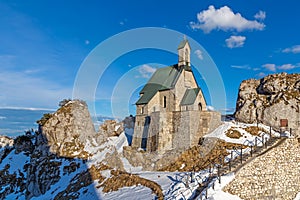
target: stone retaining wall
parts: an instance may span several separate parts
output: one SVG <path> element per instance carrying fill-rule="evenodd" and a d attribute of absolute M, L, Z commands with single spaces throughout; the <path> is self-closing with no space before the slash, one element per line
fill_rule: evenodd
<path fill-rule="evenodd" d="M 300 144 L 297 139 L 287 139 L 284 143 L 255 159 L 239 171 L 236 175 L 235 179 L 224 188 L 224 191 L 237 195 L 241 198 L 246 200 L 271 199 L 283 199 L 285 200 L 294 199 L 300 191 Z"/>

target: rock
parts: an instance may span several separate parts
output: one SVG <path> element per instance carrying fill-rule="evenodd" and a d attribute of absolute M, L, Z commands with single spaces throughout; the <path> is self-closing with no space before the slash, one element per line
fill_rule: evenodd
<path fill-rule="evenodd" d="M 15 140 L 14 142 L 15 152 L 17 154 L 21 152 L 30 153 L 32 152 L 34 148 L 33 144 L 31 140 L 31 137 L 24 135 L 20 136 L 18 136 Z"/>
<path fill-rule="evenodd" d="M 93 123 L 88 110 L 87 105 L 85 102 L 78 100 L 71 100 L 65 103 L 42 124 L 42 133 L 46 138 L 39 138 L 40 142 L 46 139 L 46 143 L 50 146 L 50 151 L 55 154 L 61 156 L 72 157 L 88 158 L 88 153 L 84 151 L 84 147 L 88 139 L 96 138 L 96 134 Z"/>
<path fill-rule="evenodd" d="M 118 122 L 114 120 L 105 120 L 104 123 L 99 126 L 99 129 L 97 133 L 97 137 L 96 140 L 98 144 L 103 144 L 101 143 L 106 142 L 108 137 L 117 136 L 119 136 L 124 130 L 124 126 L 123 122 Z"/>
<path fill-rule="evenodd" d="M 14 140 L 13 139 L 6 136 L 0 135 L 0 148 L 2 148 L 8 146 L 13 146 Z"/>
<path fill-rule="evenodd" d="M 300 74 L 293 74 L 281 73 L 279 74 L 269 75 L 259 80 L 252 79 L 243 81 L 240 86 L 236 107 L 235 117 L 237 121 L 249 123 L 259 122 L 271 126 L 275 129 L 280 130 L 280 119 L 287 119 L 289 127 L 299 131 L 300 115 L 299 111 L 300 107 Z"/>

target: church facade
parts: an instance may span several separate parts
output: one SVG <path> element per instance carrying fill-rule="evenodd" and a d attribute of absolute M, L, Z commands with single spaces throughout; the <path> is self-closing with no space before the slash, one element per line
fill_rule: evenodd
<path fill-rule="evenodd" d="M 191 48 L 189 42 L 185 38 L 178 47 L 178 63 L 174 65 L 158 69 L 156 71 L 140 92 L 140 97 L 136 103 L 136 112 L 134 132 L 132 140 L 132 147 L 142 148 L 149 152 L 158 151 L 165 151 L 173 149 L 187 149 L 198 144 L 201 137 L 216 128 L 221 122 L 221 115 L 217 112 L 207 111 L 206 102 L 201 89 L 196 82 L 190 63 L 190 58 Z"/>

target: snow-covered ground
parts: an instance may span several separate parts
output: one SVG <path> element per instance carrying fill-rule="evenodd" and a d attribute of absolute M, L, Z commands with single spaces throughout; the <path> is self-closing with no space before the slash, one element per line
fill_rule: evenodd
<path fill-rule="evenodd" d="M 254 141 L 256 136 L 251 135 L 251 134 L 244 130 L 248 127 L 253 127 L 257 126 L 257 124 L 248 124 L 232 121 L 234 122 L 225 122 L 215 130 L 211 133 L 203 137 L 215 137 L 227 141 L 225 142 L 229 142 L 239 144 L 243 144 L 248 145 L 249 140 L 250 141 Z M 230 129 L 230 128 L 239 131 L 242 135 L 243 136 L 238 139 L 235 139 L 227 137 L 226 135 L 226 131 Z M 269 138 L 269 129 L 271 129 L 267 126 L 262 124 L 258 124 L 258 128 L 259 127 L 264 129 L 265 131 L 266 129 L 265 136 L 267 138 Z M 273 137 L 274 136 L 280 136 L 280 134 L 272 129 L 271 132 Z M 264 132 L 259 133 L 262 135 L 263 133 Z"/>
<path fill-rule="evenodd" d="M 60 179 L 60 181 L 53 185 L 51 187 L 44 195 L 32 199 L 38 199 L 49 200 L 67 187 L 69 182 L 73 179 L 75 175 L 86 170 L 91 166 L 104 160 L 107 153 L 110 154 L 116 151 L 119 155 L 126 171 L 136 174 L 143 178 L 148 179 L 157 183 L 161 186 L 165 199 L 183 200 L 191 198 L 200 184 L 209 178 L 210 174 L 209 170 L 204 170 L 196 172 L 192 175 L 191 172 L 155 172 L 143 171 L 141 167 L 133 167 L 122 154 L 123 147 L 128 145 L 127 139 L 124 132 L 118 137 L 110 137 L 105 143 L 98 145 L 95 140 L 87 143 L 85 147 L 85 150 L 93 154 L 92 158 L 84 163 L 80 159 L 74 161 L 80 164 L 80 168 L 73 173 L 67 174 L 63 173 L 63 167 L 70 165 L 70 161 L 66 160 L 62 160 Z M 116 191 L 105 193 L 101 190 L 104 188 L 96 188 L 100 185 L 96 181 L 87 187 L 84 187 L 77 192 L 79 194 L 79 199 L 104 199 L 113 200 L 118 199 L 127 200 L 142 199 L 155 199 L 155 196 L 151 190 L 151 189 L 141 185 L 129 187 L 124 187 Z M 232 122 L 225 122 L 214 131 L 205 137 L 215 137 L 233 143 L 249 145 L 249 142 L 253 141 L 256 137 L 245 131 L 245 128 L 251 126 L 256 126 L 256 124 L 248 124 Z M 221 177 L 221 185 L 216 180 L 214 188 L 209 187 L 207 191 L 207 198 L 213 200 L 239 200 L 239 197 L 223 192 L 222 188 L 234 179 L 234 174 L 230 173 Z M 19 170 L 23 171 L 24 170 L 19 168 L 29 162 L 29 157 L 21 153 L 16 155 L 13 150 L 0 164 L 0 169 L 3 169 L 5 165 L 10 164 L 9 172 L 10 174 L 18 171 Z M 234 129 L 240 132 L 243 136 L 238 139 L 233 139 L 226 136 L 226 131 L 229 129 Z M 105 170 L 100 173 L 107 178 L 111 176 L 110 170 Z M 13 199 L 17 198 L 22 199 L 22 197 L 12 194 L 7 197 Z M 260 133 L 261 137 L 269 138 L 269 132 L 267 133 Z M 269 131 L 269 127 L 259 124 L 264 130 Z M 272 135 L 278 135 L 280 134 L 272 130 Z M 295 200 L 300 200 L 300 193 L 299 193 Z M 204 191 L 202 194 L 204 200 L 205 193 Z M 243 150 L 245 154 L 248 148 Z"/>
<path fill-rule="evenodd" d="M 199 184 L 208 179 L 210 175 L 208 170 L 197 172 L 192 177 L 190 172 L 144 172 L 141 167 L 133 168 L 125 157 L 121 158 L 126 170 L 126 171 L 135 173 L 142 177 L 153 181 L 159 184 L 162 189 L 166 199 L 182 200 L 191 198 L 194 194 Z M 204 137 L 215 137 L 232 143 L 248 145 L 253 145 L 256 136 L 250 134 L 244 129 L 250 126 L 258 126 L 255 124 L 251 124 L 237 123 L 233 121 L 231 122 L 225 122 L 213 132 Z M 102 189 L 98 189 L 99 195 L 104 199 L 155 199 L 150 189 L 143 186 L 137 186 L 135 187 L 126 187 L 114 192 L 107 193 L 102 193 Z M 234 178 L 234 174 L 232 173 L 221 177 L 221 185 L 216 180 L 214 190 L 211 186 L 207 192 L 208 199 L 223 200 L 239 200 L 240 198 L 236 196 L 223 192 L 222 188 L 230 182 Z M 110 146 L 114 146 L 118 153 L 121 153 L 123 146 L 128 146 L 125 134 L 123 133 L 118 137 L 111 137 L 106 143 L 102 145 L 102 148 Z M 260 131 L 259 136 L 258 145 L 263 145 L 259 143 L 262 139 L 267 140 L 269 139 L 269 127 L 262 124 L 257 125 L 265 130 L 266 130 L 266 133 Z M 226 136 L 226 131 L 230 129 L 234 129 L 240 132 L 243 136 L 238 139 L 230 138 Z M 94 149 L 95 154 L 94 158 L 98 161 L 103 157 L 104 153 L 108 153 L 110 148 L 106 148 L 105 152 L 95 152 L 96 149 Z M 279 136 L 279 133 L 272 130 L 272 136 Z M 242 151 L 245 153 L 251 148 L 247 148 Z M 93 147 L 90 147 L 86 150 L 93 151 Z M 202 193 L 203 197 L 206 195 Z"/>

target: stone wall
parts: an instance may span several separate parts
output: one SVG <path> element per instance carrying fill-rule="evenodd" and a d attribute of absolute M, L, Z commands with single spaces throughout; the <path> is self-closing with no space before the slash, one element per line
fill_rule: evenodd
<path fill-rule="evenodd" d="M 173 131 L 174 136 L 173 138 L 172 145 L 174 149 L 180 149 L 184 150 L 190 147 L 190 126 L 191 116 L 188 114 L 191 112 L 187 111 L 183 111 L 185 112 L 173 112 L 173 117 L 174 133 Z M 192 119 L 195 121 L 198 121 L 197 117 L 196 119 Z"/>
<path fill-rule="evenodd" d="M 135 119 L 134 132 L 132 140 L 132 147 L 136 148 L 140 148 L 141 146 L 143 136 L 144 130 L 145 132 L 145 127 L 144 127 L 147 115 L 137 115 Z"/>
<path fill-rule="evenodd" d="M 144 115 L 137 115 L 136 117 L 135 126 L 132 143 L 132 147 L 137 148 L 145 148 L 148 152 L 154 151 L 158 151 L 162 153 L 168 150 L 177 149 L 181 150 L 185 150 L 193 146 L 198 145 L 200 138 L 207 134 L 211 132 L 221 124 L 221 114 L 217 112 L 205 111 L 179 111 L 175 112 L 153 112 L 150 116 Z M 147 144 L 142 145 L 143 141 Z"/>
<path fill-rule="evenodd" d="M 290 200 L 295 199 L 296 195 L 300 192 L 300 144 L 298 139 L 286 139 L 284 143 L 261 156 L 256 158 L 237 173 L 235 179 L 224 188 L 225 191 L 238 196 L 243 199 L 248 200 L 253 199 L 257 200 L 270 199 L 281 199 Z"/>

